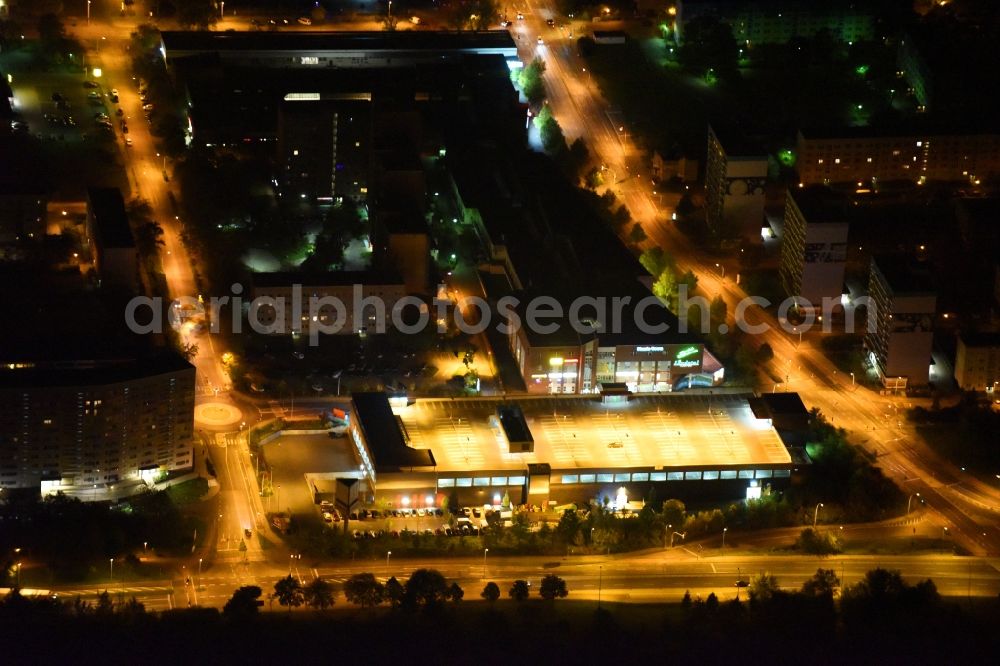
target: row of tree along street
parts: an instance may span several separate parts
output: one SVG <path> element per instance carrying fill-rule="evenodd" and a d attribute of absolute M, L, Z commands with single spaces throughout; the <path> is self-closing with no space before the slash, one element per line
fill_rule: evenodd
<path fill-rule="evenodd" d="M 429 661 L 476 653 L 484 663 L 548 661 L 598 663 L 616 659 L 735 662 L 755 652 L 789 654 L 802 663 L 870 663 L 884 659 L 896 663 L 990 663 L 1000 643 L 995 627 L 1000 617 L 1000 598 L 986 599 L 976 604 L 941 599 L 930 579 L 911 584 L 895 572 L 878 568 L 868 572 L 860 582 L 844 587 L 832 570 L 821 569 L 798 590 L 784 589 L 775 577 L 764 572 L 746 585 L 696 600 L 687 593 L 678 603 L 655 605 L 599 604 L 593 600 L 522 603 L 531 593 L 527 581 L 516 581 L 507 589 L 508 602 L 500 602 L 503 590 L 496 582 L 487 583 L 480 595 L 487 603 L 462 602 L 464 591 L 432 569 L 417 570 L 404 584 L 392 579 L 383 584 L 371 574 L 358 574 L 345 583 L 342 590 L 354 609 L 332 609 L 335 588 L 325 580 L 302 585 L 293 578 L 280 579 L 269 596 L 283 608 L 312 607 L 316 612 L 259 612 L 265 602 L 260 587 L 240 587 L 221 613 L 216 608 L 188 608 L 152 613 L 134 599 L 118 601 L 106 591 L 92 600 L 25 597 L 15 591 L 0 601 L 0 634 L 7 664 L 38 660 L 111 663 L 134 658 L 137 645 L 177 646 L 173 649 L 147 651 L 144 663 L 176 662 L 178 654 L 212 651 L 225 663 L 285 659 L 293 648 L 299 661 L 326 658 L 334 649 L 341 659 L 362 655 L 379 663 L 399 658 L 402 644 L 411 660 Z M 538 597 L 551 600 L 566 596 L 565 583 L 555 575 L 542 579 Z"/>
<path fill-rule="evenodd" d="M 364 608 L 372 608 L 385 604 L 392 607 L 412 610 L 420 608 L 431 610 L 446 602 L 458 603 L 464 599 L 466 593 L 457 582 L 450 582 L 436 569 L 417 569 L 404 584 L 391 576 L 384 584 L 372 573 L 361 573 L 351 576 L 343 585 L 344 596 L 348 602 Z M 332 584 L 318 577 L 304 585 L 297 579 L 290 575 L 277 581 L 272 592 L 266 596 L 270 606 L 275 602 L 289 610 L 303 606 L 318 610 L 325 610 L 335 605 L 337 593 Z M 256 615 L 262 603 L 263 590 L 257 586 L 244 586 L 236 590 L 223 609 L 223 615 L 243 618 Z M 568 596 L 565 580 L 551 573 L 543 577 L 538 588 L 538 597 L 550 601 Z M 531 583 L 519 578 L 511 584 L 506 594 L 514 601 L 523 602 L 530 597 Z M 479 596 L 492 604 L 501 598 L 501 589 L 496 582 L 488 582 Z"/>

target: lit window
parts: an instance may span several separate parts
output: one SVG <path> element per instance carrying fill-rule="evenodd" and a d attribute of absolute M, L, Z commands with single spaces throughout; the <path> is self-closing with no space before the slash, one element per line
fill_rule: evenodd
<path fill-rule="evenodd" d="M 562 475 L 561 480 L 562 484 L 574 484 L 579 482 L 579 478 L 578 475 Z"/>
<path fill-rule="evenodd" d="M 823 164 L 824 162 L 825 161 L 821 158 L 819 159 L 818 160 L 818 164 Z"/>
<path fill-rule="evenodd" d="M 836 163 L 834 164 L 840 164 L 841 161 L 840 158 L 835 158 L 834 162 Z"/>
<path fill-rule="evenodd" d="M 921 141 L 917 141 L 916 144 L 917 147 L 921 147 L 923 144 L 923 142 Z"/>
<path fill-rule="evenodd" d="M 298 149 L 294 149 L 293 152 L 293 156 L 298 156 L 299 154 L 299 153 Z"/>

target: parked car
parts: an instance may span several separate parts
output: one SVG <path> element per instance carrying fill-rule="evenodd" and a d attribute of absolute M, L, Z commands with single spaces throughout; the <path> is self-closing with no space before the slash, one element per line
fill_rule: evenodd
<path fill-rule="evenodd" d="M 296 20 L 299 24 L 308 26 L 312 25 L 312 21 L 310 18 L 306 17 L 301 17 Z"/>

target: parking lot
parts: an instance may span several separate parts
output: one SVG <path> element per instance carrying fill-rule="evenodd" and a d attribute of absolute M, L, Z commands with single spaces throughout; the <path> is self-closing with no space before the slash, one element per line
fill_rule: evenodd
<path fill-rule="evenodd" d="M 115 118 L 115 107 L 106 91 L 97 80 L 90 79 L 86 87 L 84 78 L 80 74 L 39 72 L 25 72 L 16 74 L 12 83 L 18 120 L 26 126 L 21 129 L 43 139 L 72 142 L 100 138 L 100 132 L 111 132 L 110 128 L 102 127 L 97 120 L 98 114 L 104 114 L 109 119 Z"/>

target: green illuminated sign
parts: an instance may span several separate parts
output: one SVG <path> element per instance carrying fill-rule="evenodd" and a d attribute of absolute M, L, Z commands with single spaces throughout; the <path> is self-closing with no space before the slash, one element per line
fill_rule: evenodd
<path fill-rule="evenodd" d="M 699 350 L 697 346 L 690 346 L 681 349 L 675 353 L 675 360 L 680 360 L 698 354 Z"/>

